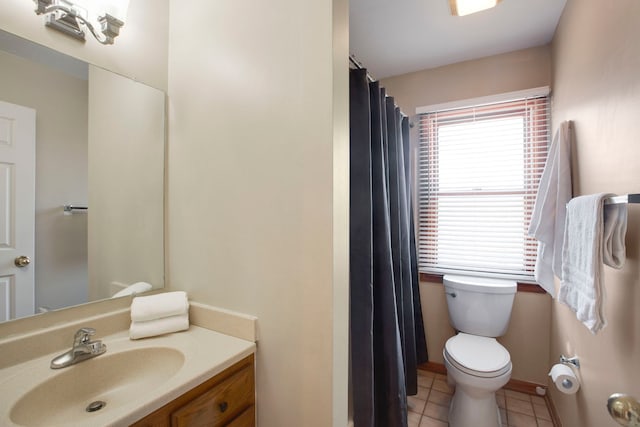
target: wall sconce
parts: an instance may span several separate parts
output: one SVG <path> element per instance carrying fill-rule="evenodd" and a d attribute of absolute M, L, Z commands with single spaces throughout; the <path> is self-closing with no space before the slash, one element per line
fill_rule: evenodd
<path fill-rule="evenodd" d="M 120 29 L 124 24 L 128 7 L 129 0 L 101 0 L 33 0 L 36 4 L 35 14 L 40 15 L 45 15 L 45 26 L 55 29 L 80 40 L 85 41 L 85 29 L 88 29 L 101 44 L 112 44 Z M 100 32 L 95 30 L 99 26 Z"/>

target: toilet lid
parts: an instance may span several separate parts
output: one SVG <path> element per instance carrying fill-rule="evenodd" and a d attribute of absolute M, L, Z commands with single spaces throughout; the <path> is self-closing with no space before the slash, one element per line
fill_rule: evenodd
<path fill-rule="evenodd" d="M 459 369 L 472 375 L 486 377 L 494 377 L 503 374 L 511 369 L 510 356 L 509 352 L 493 338 L 472 335 L 461 333 L 449 339 L 445 345 L 445 355 L 449 361 Z"/>

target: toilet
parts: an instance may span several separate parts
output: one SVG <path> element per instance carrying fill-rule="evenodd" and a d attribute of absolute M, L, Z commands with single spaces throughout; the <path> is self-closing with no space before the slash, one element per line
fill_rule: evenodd
<path fill-rule="evenodd" d="M 500 413 L 496 401 L 495 392 L 505 385 L 511 377 L 512 367 L 509 352 L 495 338 L 503 335 L 507 330 L 517 286 L 515 281 L 498 279 L 451 275 L 445 275 L 443 280 L 451 325 L 459 332 L 446 342 L 443 354 L 449 382 L 455 389 L 449 409 L 449 427 L 501 427 Z"/>

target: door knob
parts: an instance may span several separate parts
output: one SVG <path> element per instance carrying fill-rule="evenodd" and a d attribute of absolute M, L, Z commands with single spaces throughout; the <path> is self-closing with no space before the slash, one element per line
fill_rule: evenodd
<path fill-rule="evenodd" d="M 632 397 L 624 394 L 617 393 L 611 395 L 608 400 L 607 405 L 610 414 L 615 421 L 623 426 L 632 427 L 636 427 L 640 426 L 640 403 Z"/>
<path fill-rule="evenodd" d="M 25 256 L 20 256 L 15 258 L 14 263 L 16 266 L 21 268 L 26 266 L 30 264 L 31 261 L 29 257 Z"/>

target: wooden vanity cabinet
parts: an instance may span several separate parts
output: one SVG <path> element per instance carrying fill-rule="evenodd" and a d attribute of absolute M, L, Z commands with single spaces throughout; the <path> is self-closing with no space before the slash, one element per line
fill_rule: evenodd
<path fill-rule="evenodd" d="M 255 391 L 254 356 L 250 355 L 244 359 L 150 414 L 132 425 L 136 427 L 190 427 L 201 426 L 255 427 Z"/>

